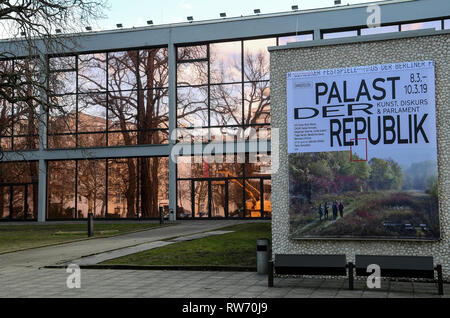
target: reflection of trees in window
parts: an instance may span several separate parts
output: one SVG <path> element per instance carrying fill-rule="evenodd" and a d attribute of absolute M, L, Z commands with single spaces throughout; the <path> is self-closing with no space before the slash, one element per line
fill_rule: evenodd
<path fill-rule="evenodd" d="M 48 163 L 48 205 L 47 218 L 52 219 L 77 218 L 81 217 L 81 215 L 77 215 L 75 204 L 75 187 L 76 161 L 57 161 Z"/>
<path fill-rule="evenodd" d="M 37 218 L 38 209 L 38 188 L 36 185 L 38 181 L 38 162 L 14 162 L 12 163 L 0 163 L 0 218 L 9 214 L 11 208 L 13 209 L 11 216 L 16 219 L 18 218 L 22 219 L 25 217 L 24 212 L 27 218 Z M 25 206 L 24 202 L 25 198 L 25 184 L 28 188 L 28 197 L 26 198 L 28 202 L 28 211 L 24 211 Z M 9 202 L 10 196 L 11 185 L 17 185 L 12 187 L 13 193 L 13 203 L 11 207 Z"/>
<path fill-rule="evenodd" d="M 106 171 L 105 160 L 86 160 L 78 162 L 78 185 L 77 189 L 78 193 L 78 210 L 80 210 L 84 217 L 87 217 L 88 213 L 93 213 L 95 217 L 99 217 L 104 218 L 106 214 Z"/>
<path fill-rule="evenodd" d="M 238 126 L 265 125 L 270 124 L 270 97 L 269 78 L 270 70 L 267 46 L 275 45 L 275 38 L 258 40 L 217 43 L 207 45 L 178 48 L 177 94 L 178 114 L 177 123 L 179 127 L 215 127 Z"/>
<path fill-rule="evenodd" d="M 36 89 L 36 84 L 38 81 L 38 65 L 35 60 L 27 59 L 0 61 L 0 83 L 1 87 L 0 106 L 0 145 L 3 150 L 24 150 L 37 149 L 39 144 L 38 139 L 38 95 Z"/>
<path fill-rule="evenodd" d="M 154 158 L 135 158 L 78 160 L 54 162 L 48 162 L 48 218 L 55 219 L 87 218 L 88 213 L 93 213 L 96 218 L 136 218 L 138 215 L 137 211 L 141 211 L 142 218 L 157 218 L 160 206 L 164 207 L 168 206 L 168 193 L 169 186 L 168 182 L 169 166 L 168 158 L 156 157 Z M 150 173 L 150 181 L 144 183 L 144 180 Z M 139 170 L 146 165 L 146 171 Z"/>
<path fill-rule="evenodd" d="M 138 184 L 136 166 L 137 168 L 137 159 L 116 159 L 108 161 L 108 213 L 110 216 L 119 217 L 134 218 L 136 217 L 137 197 L 137 186 Z"/>

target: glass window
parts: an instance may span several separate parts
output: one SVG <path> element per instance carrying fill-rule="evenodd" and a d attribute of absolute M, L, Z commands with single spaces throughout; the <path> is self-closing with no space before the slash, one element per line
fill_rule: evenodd
<path fill-rule="evenodd" d="M 139 88 L 143 89 L 158 88 L 168 87 L 168 48 L 159 48 L 153 49 L 143 50 L 139 51 L 139 79 L 140 83 Z"/>
<path fill-rule="evenodd" d="M 281 45 L 285 45 L 289 43 L 299 42 L 306 41 L 312 41 L 313 39 L 313 34 L 305 34 L 301 35 L 295 35 L 291 36 L 279 37 L 279 40 L 278 44 Z"/>
<path fill-rule="evenodd" d="M 270 55 L 268 51 L 268 47 L 276 45 L 276 38 L 271 38 L 267 39 L 263 39 L 244 41 L 244 81 L 255 81 L 270 80 Z"/>
<path fill-rule="evenodd" d="M 0 163 L 0 219 L 23 220 L 32 220 L 37 218 L 38 196 L 38 189 L 36 185 L 38 181 L 38 162 L 12 162 L 10 163 Z"/>
<path fill-rule="evenodd" d="M 450 29 L 450 19 L 446 20 L 444 22 L 444 28 L 446 29 Z"/>
<path fill-rule="evenodd" d="M 208 58 L 208 54 L 207 52 L 208 50 L 206 45 L 201 45 L 197 46 L 193 46 L 179 47 L 177 51 L 177 57 L 179 61 L 194 60 L 202 59 L 206 59 Z"/>
<path fill-rule="evenodd" d="M 0 163 L 0 184 L 4 184 L 6 183 L 10 184 L 19 183 L 34 183 L 38 182 L 38 162 L 4 162 Z"/>
<path fill-rule="evenodd" d="M 244 218 L 244 190 L 243 185 L 244 183 L 242 179 L 229 179 L 228 182 L 228 196 L 229 194 L 228 203 L 228 213 L 229 217 L 234 218 Z"/>
<path fill-rule="evenodd" d="M 75 70 L 76 66 L 76 56 L 67 56 L 63 57 L 53 57 L 49 59 L 49 68 L 51 72 L 55 71 L 70 70 Z"/>
<path fill-rule="evenodd" d="M 50 95 L 58 95 L 74 93 L 76 92 L 76 72 L 71 72 L 65 71 L 67 72 L 54 72 L 50 73 L 49 78 L 49 91 Z"/>
<path fill-rule="evenodd" d="M 13 107 L 11 103 L 4 99 L 0 100 L 0 145 L 3 150 L 12 150 L 12 143 L 13 123 L 13 119 L 12 115 Z"/>
<path fill-rule="evenodd" d="M 136 218 L 138 204 L 137 200 L 138 182 L 137 170 L 138 168 L 137 163 L 138 163 L 137 159 L 130 158 L 128 159 L 116 159 L 108 160 L 108 218 Z"/>
<path fill-rule="evenodd" d="M 79 55 L 78 76 L 79 92 L 101 92 L 106 91 L 106 53 L 97 53 L 94 54 Z"/>
<path fill-rule="evenodd" d="M 371 28 L 367 28 L 361 29 L 361 35 L 369 35 L 373 34 L 390 33 L 397 32 L 399 31 L 399 27 L 398 25 L 394 25 L 392 26 L 387 26 Z"/>
<path fill-rule="evenodd" d="M 210 61 L 211 83 L 227 83 L 242 82 L 242 65 L 241 40 L 236 42 L 215 43 L 210 45 L 210 50 L 211 54 Z"/>
<path fill-rule="evenodd" d="M 334 32 L 324 33 L 323 35 L 323 39 L 330 39 L 348 37 L 357 36 L 358 34 L 356 30 L 352 31 Z"/>
<path fill-rule="evenodd" d="M 262 218 L 262 204 L 261 197 L 262 199 L 261 190 L 261 185 L 262 179 L 245 179 L 245 196 L 246 218 Z"/>
<path fill-rule="evenodd" d="M 137 77 L 138 56 L 137 58 L 138 52 L 136 51 L 125 51 L 123 52 L 114 52 L 108 53 L 108 87 L 110 91 L 115 91 L 130 90 L 137 89 L 137 82 L 136 75 Z"/>
<path fill-rule="evenodd" d="M 106 214 L 106 160 L 83 160 L 78 162 L 78 164 L 77 207 L 79 214 L 83 218 L 87 218 L 89 213 L 93 213 L 94 217 L 99 218 L 105 218 Z"/>
<path fill-rule="evenodd" d="M 263 217 L 271 217 L 272 212 L 271 197 L 272 181 L 269 179 L 264 179 L 263 182 L 263 191 L 264 191 L 263 195 L 263 199 L 262 203 L 263 207 L 262 206 L 263 213 Z"/>
<path fill-rule="evenodd" d="M 429 21 L 427 22 L 422 22 L 407 24 L 402 24 L 401 27 L 401 31 L 408 31 L 424 29 L 429 29 L 431 28 L 436 30 L 440 30 L 442 29 L 442 25 L 441 21 Z"/>
<path fill-rule="evenodd" d="M 192 184 L 190 180 L 186 181 L 178 181 L 177 184 L 177 200 L 178 204 L 177 209 L 177 219 L 184 218 L 192 218 L 192 188 L 191 184 Z"/>
<path fill-rule="evenodd" d="M 230 84 L 228 85 L 212 85 L 210 89 L 211 121 L 211 126 L 223 126 L 242 125 L 242 84 Z"/>
<path fill-rule="evenodd" d="M 106 105 L 107 103 L 106 98 L 106 94 L 100 93 L 92 93 L 90 94 L 83 94 L 79 95 L 78 118 L 78 130 L 81 132 L 106 131 Z"/>
<path fill-rule="evenodd" d="M 178 158 L 177 164 L 177 173 L 179 179 L 198 178 L 234 178 L 243 176 L 243 168 L 242 164 L 246 158 L 241 158 L 236 155 L 230 155 L 228 156 L 221 156 L 216 158 L 215 156 L 183 156 Z"/>
<path fill-rule="evenodd" d="M 7 186 L 0 186 L 0 219 L 9 219 L 10 215 L 10 192 L 11 188 Z"/>
<path fill-rule="evenodd" d="M 245 167 L 245 175 L 248 177 L 270 177 L 271 173 L 271 156 L 267 154 L 255 154 L 247 154 L 246 162 Z"/>
<path fill-rule="evenodd" d="M 65 96 L 51 97 L 49 99 L 50 105 L 55 105 L 50 108 L 48 119 L 48 147 L 52 149 L 72 148 L 76 148 L 76 139 L 75 135 L 76 131 L 76 120 L 77 116 L 76 107 L 76 95 L 63 95 Z M 63 135 L 54 135 L 56 134 L 65 134 Z"/>
<path fill-rule="evenodd" d="M 122 91 L 118 92 L 110 92 L 108 96 L 108 131 L 118 131 L 137 130 L 138 108 L 138 92 L 134 91 Z M 100 109 L 101 112 L 104 109 Z"/>
<path fill-rule="evenodd" d="M 195 217 L 198 218 L 208 218 L 209 216 L 209 182 L 207 181 L 195 181 L 194 184 L 194 201 Z"/>
<path fill-rule="evenodd" d="M 182 87 L 177 89 L 177 100 L 178 118 L 177 122 L 179 127 L 203 127 L 208 126 L 209 121 L 208 108 L 208 87 Z"/>
<path fill-rule="evenodd" d="M 48 162 L 48 202 L 47 219 L 76 219 L 82 216 L 77 214 L 75 203 L 75 189 L 76 161 L 54 161 L 52 162 Z"/>
<path fill-rule="evenodd" d="M 195 62 L 193 63 L 186 63 L 178 64 L 177 69 L 177 86 L 203 85 L 208 84 L 208 62 Z"/>
<path fill-rule="evenodd" d="M 244 93 L 244 125 L 266 124 L 270 124 L 270 82 L 255 82 L 253 83 L 246 83 Z"/>
<path fill-rule="evenodd" d="M 38 61 L 35 59 L 17 59 L 14 63 L 14 72 L 17 77 L 17 80 L 22 84 L 17 85 L 14 93 L 16 97 L 23 97 L 27 98 L 39 96 L 39 86 L 38 84 L 40 80 L 40 70 Z"/>
<path fill-rule="evenodd" d="M 160 207 L 167 212 L 169 204 L 168 196 L 169 190 L 168 178 L 169 172 L 169 163 L 168 158 L 164 157 L 160 158 L 157 157 L 153 158 L 144 158 L 140 159 L 140 171 L 141 175 L 140 180 L 140 202 L 142 217 L 145 218 L 159 218 L 159 209 Z"/>
<path fill-rule="evenodd" d="M 226 183 L 224 179 L 219 181 L 211 181 L 211 218 L 224 218 L 226 215 L 227 206 L 226 187 Z"/>

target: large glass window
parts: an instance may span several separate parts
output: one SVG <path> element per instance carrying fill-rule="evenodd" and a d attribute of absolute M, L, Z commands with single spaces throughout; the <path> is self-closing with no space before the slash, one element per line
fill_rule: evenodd
<path fill-rule="evenodd" d="M 50 59 L 50 68 L 51 74 L 49 78 L 51 111 L 49 115 L 49 131 L 48 138 L 49 148 L 81 148 L 134 145 L 141 144 L 168 144 L 168 55 L 167 48 L 148 49 L 89 54 L 85 54 L 71 57 L 55 57 Z"/>
<path fill-rule="evenodd" d="M 210 156 L 202 157 L 180 157 L 177 166 L 178 187 L 177 192 L 177 212 L 178 218 L 258 218 L 271 216 L 270 158 L 268 155 L 254 155 L 247 154 L 243 155 L 226 156 L 214 158 Z M 244 164 L 240 162 L 249 162 L 251 158 L 256 162 L 252 164 Z"/>
<path fill-rule="evenodd" d="M 38 212 L 38 163 L 36 162 L 12 162 L 8 163 L 0 163 L 0 219 L 19 220 L 36 220 Z"/>
<path fill-rule="evenodd" d="M 208 134 L 204 136 L 203 141 L 222 139 L 233 139 L 237 136 L 244 137 L 236 131 L 241 128 L 241 132 L 249 127 L 270 127 L 270 60 L 267 48 L 277 44 L 278 38 L 265 38 L 250 40 L 212 43 L 204 45 L 184 47 L 178 47 L 177 56 L 177 127 L 182 128 L 208 128 Z M 282 41 L 287 41 L 288 37 L 284 37 Z M 197 140 L 194 136 L 190 141 Z"/>
<path fill-rule="evenodd" d="M 48 219 L 72 219 L 87 218 L 89 213 L 93 213 L 95 218 L 159 218 L 159 208 L 168 209 L 168 186 L 169 163 L 167 157 L 150 157 L 143 158 L 101 159 L 58 161 L 52 161 L 48 163 L 48 208 L 47 215 Z"/>
<path fill-rule="evenodd" d="M 6 60 L 0 61 L 0 67 L 1 71 L 0 82 L 2 86 L 2 90 L 5 94 L 0 99 L 0 145 L 4 151 L 23 150 L 31 150 L 38 149 L 39 145 L 38 135 L 39 125 L 38 121 L 39 115 L 38 95 L 39 75 L 39 67 L 35 60 L 29 59 L 18 59 L 16 60 Z"/>

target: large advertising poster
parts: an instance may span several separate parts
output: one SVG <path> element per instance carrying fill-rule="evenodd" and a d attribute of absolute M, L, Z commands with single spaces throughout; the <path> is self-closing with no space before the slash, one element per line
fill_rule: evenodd
<path fill-rule="evenodd" d="M 324 238 L 439 240 L 440 234 L 438 204 L 438 183 L 434 61 L 413 62 L 294 72 L 287 74 L 289 179 L 291 239 Z"/>

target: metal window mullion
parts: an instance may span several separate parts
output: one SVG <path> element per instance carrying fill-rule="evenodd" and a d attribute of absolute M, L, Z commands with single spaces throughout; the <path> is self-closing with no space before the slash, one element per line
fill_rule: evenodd
<path fill-rule="evenodd" d="M 137 64 L 136 71 L 136 79 L 137 99 L 137 125 L 138 129 L 137 134 L 137 145 L 141 144 L 141 135 L 142 129 L 140 117 L 141 94 L 142 89 L 141 85 L 140 70 L 140 65 L 141 61 L 140 56 L 140 50 L 136 50 L 136 66 Z"/>
<path fill-rule="evenodd" d="M 140 199 L 141 201 L 140 180 L 140 170 L 141 158 L 136 158 L 136 170 L 137 180 L 136 199 L 136 218 L 141 218 L 142 220 L 142 211 L 140 210 L 142 205 Z"/>
<path fill-rule="evenodd" d="M 79 100 L 79 96 L 80 92 L 79 87 L 79 56 L 77 55 L 75 60 L 76 74 L 76 95 L 75 104 L 76 102 L 75 108 L 76 112 L 75 125 L 75 148 L 78 149 L 79 142 L 78 133 L 78 122 L 79 116 L 78 112 Z"/>
<path fill-rule="evenodd" d="M 192 179 L 190 180 L 191 186 L 191 197 L 192 219 L 195 219 L 195 183 L 194 179 Z"/>
<path fill-rule="evenodd" d="M 10 212 L 9 215 L 9 219 L 12 220 L 13 212 L 13 201 L 14 193 L 13 186 L 10 186 L 10 195 L 9 200 L 10 198 L 9 207 Z"/>
<path fill-rule="evenodd" d="M 244 41 L 241 41 L 241 90 L 242 88 L 241 95 L 242 95 L 241 98 L 242 103 L 241 108 L 242 112 L 241 117 L 241 126 L 244 126 L 245 123 L 244 118 L 245 106 L 244 108 L 245 100 L 245 83 L 244 85 L 245 77 L 245 73 L 244 66 L 245 68 L 244 61 Z"/>
<path fill-rule="evenodd" d="M 211 73 L 210 75 L 211 70 L 210 51 L 210 46 L 211 45 L 207 44 L 207 77 L 207 81 L 208 101 L 208 141 L 212 140 L 211 139 L 211 131 L 209 128 L 211 125 L 211 91 L 210 87 L 211 83 Z"/>
<path fill-rule="evenodd" d="M 260 202 L 261 218 L 265 217 L 264 216 L 264 181 L 261 177 L 260 180 Z"/>
<path fill-rule="evenodd" d="M 211 218 L 212 216 L 212 184 L 211 180 L 206 181 L 208 182 L 208 217 Z"/>
<path fill-rule="evenodd" d="M 109 193 L 109 186 L 108 188 L 109 180 L 109 159 L 105 159 L 105 170 L 106 168 L 105 177 L 105 194 L 104 198 L 106 202 L 105 203 L 105 218 L 108 218 L 108 211 Z"/>
<path fill-rule="evenodd" d="M 105 139 L 106 144 L 105 144 L 107 148 L 109 145 L 109 53 L 106 53 L 106 123 L 105 121 L 106 129 L 106 141 Z"/>
<path fill-rule="evenodd" d="M 15 102 L 11 103 L 11 120 L 12 118 L 11 125 L 11 149 L 14 150 L 15 150 L 14 145 L 14 123 L 15 119 L 14 116 Z M 17 76 L 15 73 L 16 67 L 16 63 L 14 59 L 12 62 L 13 75 L 14 74 L 15 74 L 14 79 L 16 83 L 17 80 Z M 15 89 L 12 90 L 12 96 L 14 101 L 15 95 Z M 15 83 L 13 84 L 15 84 L 14 86 L 17 84 Z"/>
<path fill-rule="evenodd" d="M 78 164 L 78 160 L 75 160 L 75 195 L 75 215 L 77 219 L 79 218 L 78 211 L 78 171 L 79 169 Z"/>
<path fill-rule="evenodd" d="M 28 203 L 28 185 L 25 185 L 24 188 L 24 220 L 28 219 L 27 218 L 28 208 L 29 208 Z"/>
<path fill-rule="evenodd" d="M 229 188 L 228 190 L 229 184 L 229 180 L 227 179 L 225 179 L 225 208 L 224 206 L 225 212 L 225 218 L 228 218 L 229 216 Z"/>

